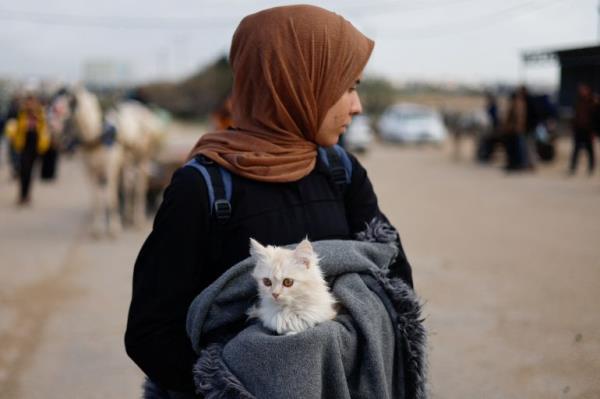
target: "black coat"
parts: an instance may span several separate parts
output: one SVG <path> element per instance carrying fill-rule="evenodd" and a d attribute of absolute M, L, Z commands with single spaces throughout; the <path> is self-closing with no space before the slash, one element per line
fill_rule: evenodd
<path fill-rule="evenodd" d="M 191 301 L 206 287 L 231 266 L 249 256 L 249 237 L 255 238 L 264 245 L 284 245 L 296 243 L 307 237 L 312 241 L 327 239 L 351 239 L 375 217 L 386 218 L 379 210 L 376 197 L 366 171 L 355 158 L 351 156 L 353 167 L 351 182 L 342 193 L 335 184 L 326 165 L 320 160 L 308 176 L 292 183 L 263 183 L 233 175 L 232 216 L 225 226 L 221 226 L 209 216 L 207 187 L 199 172 L 188 166 L 176 171 L 155 219 L 153 229 L 143 246 L 136 261 L 133 278 L 133 290 L 125 342 L 127 353 L 152 380 L 168 389 L 184 392 L 193 392 L 192 366 L 197 357 L 186 334 L 186 314 Z M 391 272 L 412 286 L 411 270 L 398 239 L 400 253 Z"/>

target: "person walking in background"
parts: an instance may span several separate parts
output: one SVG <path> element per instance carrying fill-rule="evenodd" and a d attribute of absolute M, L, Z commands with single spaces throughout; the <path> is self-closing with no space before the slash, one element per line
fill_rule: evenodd
<path fill-rule="evenodd" d="M 20 166 L 19 165 L 19 155 L 15 150 L 11 143 L 11 139 L 14 135 L 16 130 L 16 123 L 19 110 L 19 106 L 21 101 L 20 94 L 14 93 L 11 98 L 4 118 L 3 131 L 6 136 L 7 142 L 7 154 L 12 178 L 14 179 L 18 178 Z"/>
<path fill-rule="evenodd" d="M 0 105 L 0 168 L 3 160 L 3 156 L 1 152 L 2 148 L 2 145 L 5 133 L 5 128 L 8 121 L 8 108 L 5 112 L 1 104 Z"/>
<path fill-rule="evenodd" d="M 535 130 L 539 122 L 539 117 L 533 97 L 525 85 L 521 85 L 518 89 L 518 92 L 525 104 L 525 127 L 522 135 L 519 140 L 519 151 L 520 151 L 523 164 L 523 168 L 531 170 L 535 168 L 536 159 L 535 140 Z"/>
<path fill-rule="evenodd" d="M 47 103 L 44 107 L 46 111 L 46 124 L 50 139 L 50 144 L 48 149 L 42 157 L 41 162 L 41 179 L 45 181 L 52 181 L 56 179 L 61 150 L 65 149 L 66 139 L 65 130 L 67 121 L 65 116 L 68 111 L 68 107 L 66 101 L 56 101 L 63 96 L 66 92 L 65 88 L 60 88 L 53 96 L 48 99 Z"/>
<path fill-rule="evenodd" d="M 506 151 L 506 161 L 505 170 L 510 172 L 523 170 L 526 166 L 522 144 L 527 126 L 527 106 L 523 91 L 517 90 L 511 94 L 507 111 L 503 124 L 504 139 Z"/>
<path fill-rule="evenodd" d="M 37 157 L 44 154 L 48 149 L 50 145 L 50 137 L 47 129 L 44 111 L 42 106 L 37 98 L 32 94 L 27 94 L 22 103 L 17 115 L 15 128 L 8 132 L 12 147 L 19 156 L 19 173 L 20 189 L 18 201 L 18 205 L 25 205 L 30 203 L 30 191 L 32 171 Z"/>
<path fill-rule="evenodd" d="M 592 95 L 592 101 L 593 105 L 592 110 L 592 129 L 594 134 L 600 138 L 600 94 L 595 92 Z"/>
<path fill-rule="evenodd" d="M 582 149 L 588 153 L 588 174 L 592 175 L 594 170 L 595 160 L 593 144 L 594 114 L 594 105 L 591 88 L 586 84 L 580 84 L 578 87 L 578 96 L 575 108 L 575 112 L 572 125 L 573 129 L 573 148 L 570 165 L 569 174 L 574 175 L 576 171 L 578 162 L 579 154 Z"/>
<path fill-rule="evenodd" d="M 498 109 L 496 97 L 492 92 L 488 91 L 486 94 L 486 111 L 490 125 L 492 131 L 496 131 L 499 126 L 499 122 Z"/>
<path fill-rule="evenodd" d="M 490 91 L 486 91 L 485 96 L 485 108 L 488 124 L 488 128 L 480 135 L 477 148 L 477 160 L 483 163 L 487 163 L 491 161 L 494 153 L 497 146 L 502 144 L 500 135 L 500 121 L 498 111 L 497 99 L 494 93 Z"/>

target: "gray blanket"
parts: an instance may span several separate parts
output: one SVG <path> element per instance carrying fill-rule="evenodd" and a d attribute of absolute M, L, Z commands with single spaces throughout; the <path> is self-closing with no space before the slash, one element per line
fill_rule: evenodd
<path fill-rule="evenodd" d="M 412 290 L 400 280 L 387 278 L 387 268 L 396 256 L 397 250 L 389 244 L 337 240 L 314 242 L 314 248 L 321 259 L 320 264 L 336 298 L 345 308 L 333 321 L 328 321 L 295 335 L 281 336 L 263 327 L 259 321 L 247 322 L 245 312 L 256 300 L 257 288 L 250 274 L 255 264 L 250 257 L 230 269 L 195 299 L 188 312 L 187 329 L 193 345 L 199 356 L 194 372 L 198 392 L 209 398 L 276 398 L 329 399 L 366 398 L 425 398 L 425 331 L 422 324 L 420 305 Z"/>

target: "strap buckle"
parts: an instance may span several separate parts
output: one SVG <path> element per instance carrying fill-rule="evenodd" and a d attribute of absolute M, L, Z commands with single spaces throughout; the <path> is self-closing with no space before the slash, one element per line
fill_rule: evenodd
<path fill-rule="evenodd" d="M 196 158 L 200 164 L 205 165 L 210 165 L 214 164 L 214 161 L 211 159 L 203 155 L 199 154 Z"/>
<path fill-rule="evenodd" d="M 330 167 L 330 172 L 334 183 L 341 186 L 346 184 L 347 181 L 345 168 L 340 166 Z"/>
<path fill-rule="evenodd" d="M 214 202 L 214 214 L 217 220 L 222 223 L 226 222 L 230 217 L 232 212 L 232 208 L 230 202 L 225 199 L 219 199 Z"/>

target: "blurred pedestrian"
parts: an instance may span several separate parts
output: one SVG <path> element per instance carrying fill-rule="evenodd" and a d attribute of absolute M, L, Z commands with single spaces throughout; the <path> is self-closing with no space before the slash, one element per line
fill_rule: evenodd
<path fill-rule="evenodd" d="M 15 128 L 10 131 L 10 139 L 12 147 L 19 156 L 19 172 L 20 190 L 18 200 L 18 205 L 25 205 L 30 203 L 30 192 L 32 172 L 36 159 L 39 155 L 43 155 L 48 149 L 50 144 L 50 138 L 47 129 L 44 110 L 38 99 L 32 94 L 27 94 L 21 105 L 17 115 Z"/>
<path fill-rule="evenodd" d="M 600 138 L 600 94 L 598 93 L 593 93 L 592 98 L 593 102 L 592 115 L 592 124 L 593 134 L 599 138 Z"/>
<path fill-rule="evenodd" d="M 499 118 L 497 101 L 496 97 L 492 92 L 488 91 L 485 96 L 486 96 L 486 111 L 491 130 L 495 131 L 498 129 L 500 121 Z"/>
<path fill-rule="evenodd" d="M 588 175 L 593 174 L 595 164 L 595 160 L 593 144 L 593 131 L 595 119 L 594 114 L 594 106 L 592 92 L 590 86 L 582 83 L 578 87 L 578 95 L 575 107 L 575 114 L 572 122 L 573 134 L 573 148 L 570 165 L 569 174 L 572 175 L 576 172 L 580 150 L 587 151 L 588 157 Z"/>
<path fill-rule="evenodd" d="M 504 120 L 502 129 L 503 129 L 505 147 L 506 151 L 506 159 L 505 170 L 512 172 L 522 170 L 526 168 L 526 162 L 524 158 L 523 143 L 525 134 L 527 127 L 527 109 L 526 100 L 522 91 L 518 90 L 511 94 L 507 111 Z"/>
<path fill-rule="evenodd" d="M 66 115 L 70 112 L 67 100 L 64 98 L 67 92 L 66 88 L 61 88 L 48 100 L 48 104 L 44 107 L 46 110 L 46 124 L 50 139 L 50 144 L 48 149 L 42 157 L 41 164 L 41 179 L 47 181 L 51 181 L 56 179 L 58 166 L 61 152 L 66 150 L 69 143 L 67 137 L 72 132 L 67 132 L 69 123 L 72 123 Z"/>
<path fill-rule="evenodd" d="M 3 155 L 1 154 L 3 140 L 5 135 L 5 128 L 7 124 L 8 120 L 8 112 L 4 112 L 4 110 L 0 108 L 0 167 L 1 167 Z"/>
<path fill-rule="evenodd" d="M 7 146 L 8 160 L 11 171 L 11 175 L 15 180 L 19 175 L 19 155 L 15 150 L 10 139 L 15 134 L 19 107 L 21 99 L 18 93 L 12 94 L 7 111 L 4 117 L 3 127 L 3 131 L 6 136 L 8 144 Z"/>
<path fill-rule="evenodd" d="M 486 163 L 491 161 L 496 148 L 500 144 L 501 146 L 501 141 L 499 137 L 500 120 L 498 110 L 497 99 L 493 92 L 489 91 L 486 91 L 485 96 L 485 108 L 488 124 L 488 128 L 480 134 L 477 150 L 477 159 L 479 162 Z"/>
<path fill-rule="evenodd" d="M 519 151 L 520 149 L 524 169 L 534 170 L 536 161 L 535 136 L 535 131 L 539 121 L 537 109 L 534 99 L 525 85 L 521 85 L 518 89 L 518 92 L 525 104 L 525 129 L 522 136 L 519 140 Z"/>

